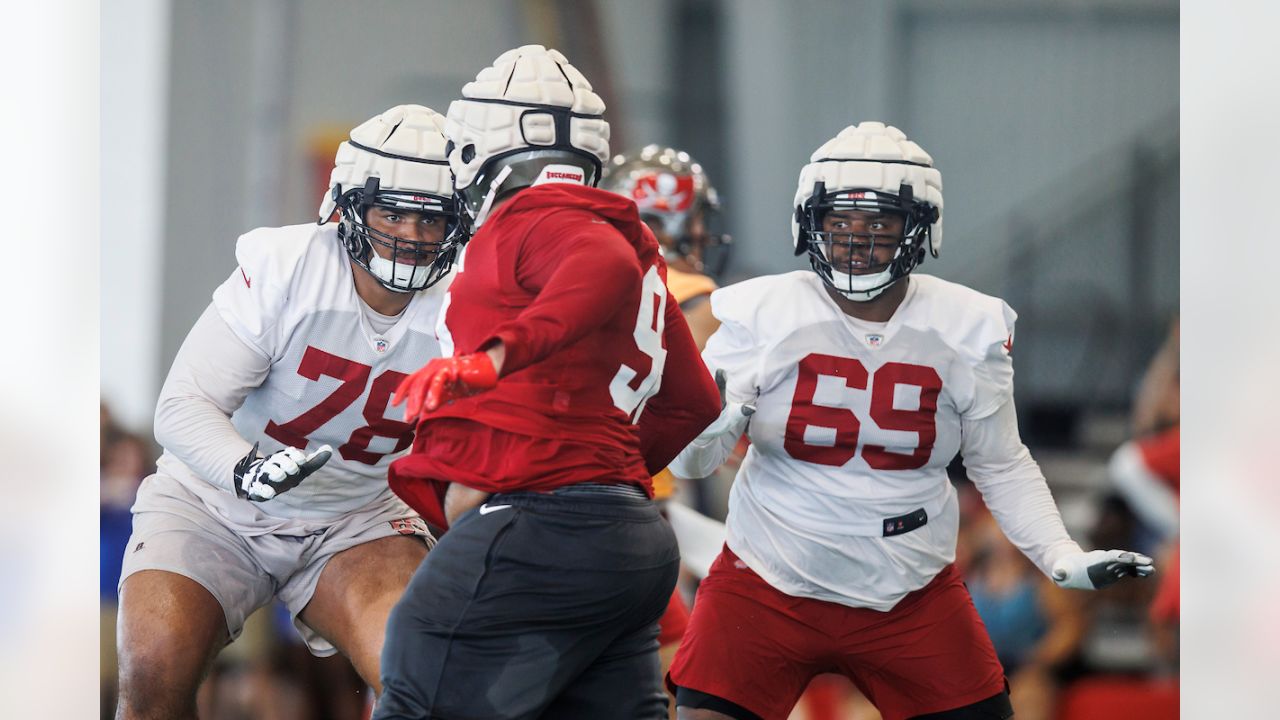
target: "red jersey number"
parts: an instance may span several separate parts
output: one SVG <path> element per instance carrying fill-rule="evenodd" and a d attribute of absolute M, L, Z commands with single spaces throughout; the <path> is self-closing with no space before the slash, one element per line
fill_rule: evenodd
<path fill-rule="evenodd" d="M 916 446 L 910 453 L 894 452 L 883 446 L 867 445 L 862 448 L 862 457 L 871 468 L 881 470 L 905 470 L 921 468 L 928 463 L 936 438 L 936 409 L 942 381 L 934 368 L 903 363 L 887 363 L 879 368 L 872 378 L 862 363 L 855 359 L 813 353 L 800 360 L 797 383 L 784 435 L 784 450 L 796 460 L 840 467 L 856 456 L 861 422 L 851 409 L 813 404 L 819 376 L 841 377 L 849 388 L 865 390 L 871 385 L 870 417 L 881 429 L 914 432 L 919 436 Z M 920 387 L 919 409 L 907 410 L 894 408 L 894 399 L 898 385 Z M 805 430 L 811 426 L 835 430 L 835 442 L 831 445 L 816 445 L 805 442 Z"/>
<path fill-rule="evenodd" d="M 267 435 L 287 446 L 305 448 L 308 442 L 308 436 L 342 412 L 359 398 L 369 386 L 370 366 L 307 346 L 297 372 L 305 378 L 316 381 L 323 375 L 339 379 L 340 385 L 321 402 L 301 415 L 282 424 L 270 420 L 264 430 Z M 355 430 L 337 452 L 346 460 L 376 465 L 385 455 L 402 451 L 413 441 L 413 425 L 385 418 L 384 414 L 393 391 L 406 374 L 387 369 L 374 380 L 363 409 L 363 415 L 368 424 Z M 367 449 L 372 438 L 380 436 L 397 440 L 391 453 L 374 453 Z"/>
<path fill-rule="evenodd" d="M 628 415 L 632 423 L 638 422 L 648 400 L 659 392 L 667 351 L 663 344 L 667 290 L 658 272 L 658 268 L 655 264 L 649 268 L 643 279 L 635 329 L 633 336 L 638 352 L 633 359 L 621 364 L 610 384 L 610 392 L 615 406 Z M 649 372 L 642 376 L 646 367 Z"/>

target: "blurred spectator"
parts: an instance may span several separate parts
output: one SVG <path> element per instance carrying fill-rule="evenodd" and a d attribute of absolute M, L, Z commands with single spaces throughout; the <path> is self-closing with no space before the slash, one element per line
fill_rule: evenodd
<path fill-rule="evenodd" d="M 1176 535 L 1178 526 L 1178 495 L 1180 491 L 1180 398 L 1179 323 L 1176 317 L 1172 322 L 1165 341 L 1152 359 L 1137 390 L 1131 415 L 1132 439 L 1120 446 L 1112 456 L 1108 471 L 1116 490 L 1120 492 L 1143 523 L 1165 541 Z"/>
<path fill-rule="evenodd" d="M 1086 608 L 1088 626 L 1082 645 L 1080 671 L 1087 673 L 1145 673 L 1153 669 L 1154 651 L 1146 627 L 1146 618 L 1156 587 L 1156 582 L 1119 584 L 1105 593 L 1097 593 L 1087 597 Z M 1096 548 L 1115 547 L 1133 547 L 1140 552 L 1154 555 L 1156 540 L 1148 533 L 1123 498 L 1116 494 L 1108 494 L 1102 500 L 1099 515 L 1089 535 L 1089 545 Z"/>
<path fill-rule="evenodd" d="M 366 705 L 372 702 L 372 694 L 347 658 L 341 654 L 327 657 L 318 657 L 311 654 L 294 629 L 287 608 L 278 601 L 271 606 L 272 624 L 276 641 L 268 659 L 269 663 L 267 670 L 272 677 L 271 685 L 275 687 L 287 687 L 291 695 L 297 694 L 296 701 L 291 704 L 300 710 L 296 717 L 311 720 L 358 720 L 365 716 Z"/>
<path fill-rule="evenodd" d="M 970 484 L 962 483 L 958 487 L 967 516 L 962 529 L 966 582 L 974 603 L 991 637 L 1010 684 L 1011 700 L 1020 720 L 1047 720 L 1053 717 L 1061 670 L 1077 655 L 1085 628 L 1080 596 L 1057 587 L 1031 564 L 1004 536 Z"/>
<path fill-rule="evenodd" d="M 1127 499 L 1142 522 L 1152 528 L 1166 544 L 1163 550 L 1162 575 L 1148 614 L 1151 640 L 1159 671 L 1176 674 L 1179 662 L 1180 581 L 1178 540 L 1180 481 L 1180 404 L 1179 320 L 1175 317 L 1163 344 L 1152 359 L 1136 394 L 1131 420 L 1134 436 L 1113 454 L 1108 470 L 1115 487 Z"/>
<path fill-rule="evenodd" d="M 117 588 L 125 546 L 131 533 L 132 522 L 130 508 L 142 479 L 151 471 L 154 461 L 152 450 L 144 439 L 120 427 L 105 404 L 100 405 L 100 683 L 102 718 L 114 716 L 115 704 L 116 661 L 115 642 Z"/>
<path fill-rule="evenodd" d="M 1116 490 L 1121 494 L 1142 523 L 1164 541 L 1170 540 L 1178 533 L 1179 517 L 1178 497 L 1180 490 L 1180 427 L 1175 425 L 1167 429 L 1123 443 L 1112 456 L 1108 468 L 1108 473 Z"/>
<path fill-rule="evenodd" d="M 131 531 L 131 516 L 130 511 L 137 489 L 153 462 L 150 449 L 142 438 L 128 433 L 120 433 L 114 437 L 110 445 L 103 450 L 103 464 L 100 470 L 101 575 L 100 592 L 103 600 L 115 601 L 122 557 Z"/>
<path fill-rule="evenodd" d="M 1172 322 L 1165 341 L 1152 359 L 1140 383 L 1135 397 L 1131 420 L 1131 426 L 1134 437 L 1141 437 L 1178 425 L 1180 417 L 1180 369 L 1179 354 L 1180 344 L 1179 319 L 1175 317 Z"/>
<path fill-rule="evenodd" d="M 1163 562 L 1160 567 L 1164 569 L 1150 609 L 1149 618 L 1153 647 L 1158 664 L 1157 671 L 1162 674 L 1177 674 L 1179 669 L 1180 625 L 1180 556 L 1179 547 L 1175 542 L 1162 557 Z"/>

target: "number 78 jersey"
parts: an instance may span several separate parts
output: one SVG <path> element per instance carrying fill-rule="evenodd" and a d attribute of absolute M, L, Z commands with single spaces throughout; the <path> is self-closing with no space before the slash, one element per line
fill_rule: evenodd
<path fill-rule="evenodd" d="M 329 461 L 295 489 L 257 507 L 270 516 L 308 520 L 334 517 L 364 506 L 389 492 L 386 482 L 387 466 L 410 446 L 414 428 L 401 420 L 402 409 L 389 406 L 392 392 L 405 377 L 440 352 L 433 330 L 447 281 L 415 295 L 398 318 L 377 318 L 359 299 L 352 280 L 353 269 L 333 227 L 310 224 L 277 228 L 260 228 L 241 237 L 235 250 L 240 267 L 214 292 L 214 306 L 238 337 L 272 363 L 261 385 L 250 390 L 231 420 L 237 430 L 248 442 L 259 442 L 263 456 L 289 446 L 312 451 L 326 443 L 335 450 Z"/>
<path fill-rule="evenodd" d="M 892 536 L 899 518 L 923 510 L 933 527 L 910 542 L 935 534 L 937 570 L 954 556 L 955 533 L 935 532 L 955 519 L 954 493 L 944 470 L 960 448 L 962 422 L 989 416 L 1012 397 L 1011 345 L 1015 314 L 1003 301 L 928 275 L 912 274 L 905 299 L 888 323 L 864 322 L 845 315 L 827 294 L 819 277 L 808 270 L 752 279 L 714 292 L 711 306 L 722 324 L 702 354 L 709 369 L 727 371 L 729 400 L 757 404 L 748 429 L 752 444 L 736 479 L 730 498 L 729 545 L 762 563 L 797 567 L 799 575 L 807 574 L 805 556 L 847 553 L 850 539 Z M 779 550 L 801 557 L 763 559 L 762 555 Z"/>

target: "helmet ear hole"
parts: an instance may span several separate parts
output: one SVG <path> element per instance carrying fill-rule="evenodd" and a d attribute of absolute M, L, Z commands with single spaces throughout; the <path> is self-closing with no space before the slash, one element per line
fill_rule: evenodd
<path fill-rule="evenodd" d="M 462 148 L 460 158 L 464 164 L 470 164 L 474 159 L 476 154 L 475 145 L 473 144 L 468 144 Z"/>

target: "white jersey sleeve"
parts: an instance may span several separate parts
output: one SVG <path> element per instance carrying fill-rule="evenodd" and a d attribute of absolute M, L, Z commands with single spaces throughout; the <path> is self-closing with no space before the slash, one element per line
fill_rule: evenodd
<path fill-rule="evenodd" d="M 196 322 L 178 352 L 158 398 L 154 422 L 155 437 L 170 456 L 177 458 L 201 478 L 222 490 L 234 494 L 233 472 L 235 464 L 251 450 L 251 444 L 242 437 L 231 422 L 231 416 L 241 405 L 251 390 L 261 385 L 271 367 L 270 359 L 240 340 L 211 304 Z"/>
<path fill-rule="evenodd" d="M 213 304 L 224 321 L 242 341 L 268 357 L 275 358 L 280 355 L 282 339 L 280 325 L 286 300 L 290 297 L 293 282 L 310 241 L 309 235 L 304 233 L 283 233 L 275 228 L 259 228 L 241 236 L 236 245 L 237 268 L 213 293 Z"/>
<path fill-rule="evenodd" d="M 735 319 L 725 319 L 710 337 L 702 354 L 702 359 L 714 378 L 717 371 L 724 371 L 726 380 L 725 397 L 727 402 L 747 403 L 754 400 L 758 393 L 757 379 L 760 368 L 756 339 L 747 327 Z M 680 478 L 693 479 L 707 477 L 729 457 L 738 441 L 738 436 L 726 435 L 706 441 L 694 440 L 668 465 L 672 473 Z M 713 314 L 715 306 L 717 290 L 712 293 Z"/>
<path fill-rule="evenodd" d="M 961 451 L 968 476 L 978 489 L 1005 536 L 1048 577 L 1057 559 L 1083 550 L 1069 537 L 1040 468 L 1020 438 L 1014 406 L 1011 399 L 986 418 L 962 421 L 963 442 Z"/>

